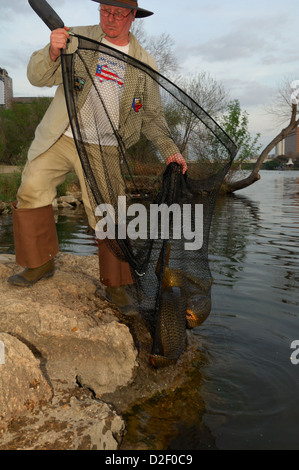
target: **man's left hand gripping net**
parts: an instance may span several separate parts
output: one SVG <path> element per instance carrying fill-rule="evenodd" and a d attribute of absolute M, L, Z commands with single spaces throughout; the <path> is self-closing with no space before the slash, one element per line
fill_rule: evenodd
<path fill-rule="evenodd" d="M 110 238 L 105 239 L 119 258 L 129 263 L 138 293 L 138 308 L 150 330 L 153 342 L 150 360 L 156 368 L 176 362 L 185 348 L 186 329 L 199 326 L 209 315 L 211 308 L 211 292 L 212 280 L 208 259 L 208 245 L 210 228 L 215 202 L 224 178 L 230 167 L 237 151 L 235 144 L 213 119 L 189 96 L 163 76 L 143 63 L 98 42 L 78 37 L 78 48 L 75 54 L 62 54 L 63 77 L 67 106 L 72 130 L 83 169 L 93 212 L 97 214 L 96 222 L 104 221 Z M 188 171 L 184 176 L 180 168 L 175 162 L 166 167 L 167 158 L 180 152 L 188 163 Z M 103 204 L 107 205 L 101 217 L 97 208 Z"/>

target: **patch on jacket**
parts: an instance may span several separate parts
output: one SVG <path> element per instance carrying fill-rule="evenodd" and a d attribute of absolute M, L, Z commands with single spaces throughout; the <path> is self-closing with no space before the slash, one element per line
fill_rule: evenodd
<path fill-rule="evenodd" d="M 140 98 L 134 98 L 132 105 L 133 110 L 137 113 L 139 112 L 139 111 L 142 107 L 142 103 Z"/>
<path fill-rule="evenodd" d="M 120 66 L 116 63 L 109 61 L 103 65 L 98 64 L 96 74 L 96 76 L 102 84 L 105 81 L 111 81 L 115 83 L 120 87 L 122 88 L 124 85 L 124 80 L 120 77 L 119 73 L 122 71 Z"/>
<path fill-rule="evenodd" d="M 79 77 L 74 77 L 74 89 L 77 91 L 82 91 L 85 85 L 85 80 L 83 78 Z"/>

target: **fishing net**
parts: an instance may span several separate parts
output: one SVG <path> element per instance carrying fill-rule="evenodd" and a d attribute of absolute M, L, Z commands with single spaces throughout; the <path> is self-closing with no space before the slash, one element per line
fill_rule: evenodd
<path fill-rule="evenodd" d="M 143 63 L 106 45 L 78 36 L 78 48 L 74 54 L 62 54 L 62 64 L 66 101 L 72 130 L 83 169 L 91 203 L 97 222 L 105 231 L 106 241 L 119 259 L 129 262 L 136 289 L 136 304 L 151 333 L 153 342 L 150 361 L 156 368 L 176 362 L 185 348 L 186 329 L 199 326 L 208 316 L 211 310 L 211 287 L 213 281 L 209 267 L 208 254 L 209 233 L 214 206 L 220 187 L 236 153 L 235 143 L 195 101 L 167 79 Z M 167 158 L 180 152 L 188 162 L 188 172 L 184 175 L 176 163 L 165 166 Z"/>

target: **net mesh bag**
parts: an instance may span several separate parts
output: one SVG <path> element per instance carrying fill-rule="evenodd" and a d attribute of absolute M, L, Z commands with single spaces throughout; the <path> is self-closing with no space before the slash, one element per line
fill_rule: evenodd
<path fill-rule="evenodd" d="M 209 235 L 214 206 L 222 182 L 231 165 L 237 150 L 232 140 L 196 102 L 174 84 L 147 65 L 106 45 L 78 36 L 78 48 L 74 54 L 62 54 L 62 65 L 65 93 L 71 128 L 82 165 L 90 200 L 96 223 L 105 229 L 105 241 L 118 258 L 129 263 L 136 290 L 136 306 L 151 332 L 152 342 L 151 362 L 154 367 L 162 367 L 177 361 L 185 347 L 186 329 L 200 326 L 211 312 L 211 287 L 213 281 L 209 267 L 208 256 Z M 167 158 L 180 152 L 188 163 L 188 171 L 183 175 L 180 166 L 175 163 L 166 166 Z"/>

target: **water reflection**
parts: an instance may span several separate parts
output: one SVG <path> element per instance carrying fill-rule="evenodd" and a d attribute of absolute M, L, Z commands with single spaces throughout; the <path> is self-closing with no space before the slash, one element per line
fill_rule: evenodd
<path fill-rule="evenodd" d="M 12 222 L 12 216 L 10 215 L 3 215 L 1 216 L 0 217 L 0 254 L 10 254 L 14 253 L 13 233 Z"/>
<path fill-rule="evenodd" d="M 76 210 L 64 209 L 58 211 L 55 216 L 56 225 L 60 248 L 61 251 L 78 255 L 89 256 L 97 253 L 97 244 L 95 240 L 94 234 L 89 227 L 84 209 L 79 206 Z"/>

